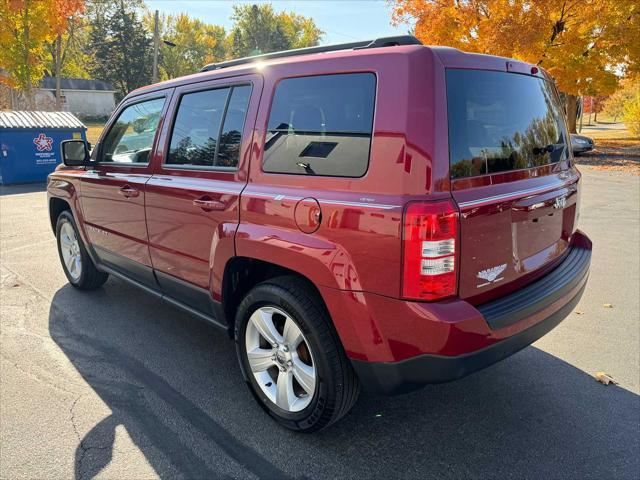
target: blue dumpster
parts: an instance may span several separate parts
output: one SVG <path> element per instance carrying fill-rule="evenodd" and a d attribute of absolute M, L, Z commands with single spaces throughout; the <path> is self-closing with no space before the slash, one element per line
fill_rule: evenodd
<path fill-rule="evenodd" d="M 86 126 L 70 112 L 1 111 L 0 112 L 0 183 L 7 184 L 45 181 L 47 177 L 61 161 L 60 154 L 60 141 L 67 139 L 81 139 L 86 140 Z"/>

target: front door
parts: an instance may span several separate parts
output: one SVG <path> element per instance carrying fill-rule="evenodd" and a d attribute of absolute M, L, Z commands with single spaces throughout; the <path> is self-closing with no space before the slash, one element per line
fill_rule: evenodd
<path fill-rule="evenodd" d="M 177 88 L 172 100 L 173 124 L 163 128 L 162 162 L 146 185 L 146 213 L 151 258 L 157 279 L 165 294 L 208 315 L 214 315 L 211 297 L 220 281 L 213 266 L 217 258 L 227 258 L 234 254 L 234 236 L 239 220 L 239 196 L 246 184 L 249 147 L 257 103 L 261 90 L 261 79 L 256 76 L 246 76 L 229 81 L 219 80 Z"/>
<path fill-rule="evenodd" d="M 151 157 L 158 127 L 167 98 L 166 92 L 147 97 L 134 99 L 122 106 L 96 147 L 94 159 L 97 164 L 83 176 L 80 197 L 87 232 L 92 246 L 101 263 L 124 273 L 136 280 L 148 285 L 155 285 L 149 251 L 144 207 L 145 201 L 145 185 L 151 176 Z"/>

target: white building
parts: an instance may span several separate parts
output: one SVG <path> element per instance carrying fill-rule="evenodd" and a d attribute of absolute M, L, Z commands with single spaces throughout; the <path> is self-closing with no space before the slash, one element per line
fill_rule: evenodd
<path fill-rule="evenodd" d="M 81 118 L 104 117 L 109 116 L 116 107 L 115 90 L 109 83 L 98 80 L 67 78 L 61 78 L 62 110 L 68 111 Z M 55 110 L 55 103 L 56 79 L 52 77 L 44 77 L 35 93 L 35 110 Z"/>

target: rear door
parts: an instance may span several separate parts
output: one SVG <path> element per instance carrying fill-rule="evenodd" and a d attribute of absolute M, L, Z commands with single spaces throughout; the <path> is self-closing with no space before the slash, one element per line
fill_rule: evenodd
<path fill-rule="evenodd" d="M 251 104 L 256 108 L 261 90 L 261 80 L 257 75 L 188 85 L 176 89 L 172 103 L 173 121 L 165 127 L 161 156 L 163 160 L 146 186 L 146 214 L 151 258 L 158 281 L 166 294 L 204 313 L 211 314 L 211 283 L 222 279 L 211 279 L 212 265 L 218 255 L 231 256 L 234 250 L 234 236 L 239 220 L 239 197 L 247 181 L 248 155 L 255 112 L 250 109 Z"/>
<path fill-rule="evenodd" d="M 519 288 L 546 271 L 559 261 L 567 248 L 575 228 L 577 213 L 579 175 L 571 163 L 568 138 L 563 115 L 555 87 L 544 77 L 515 73 L 448 68 L 446 72 L 452 193 L 460 209 L 460 264 L 459 295 L 475 303 L 481 303 Z"/>
<path fill-rule="evenodd" d="M 81 204 L 90 242 L 101 262 L 124 273 L 141 282 L 151 286 L 155 284 L 150 259 L 144 207 L 145 201 L 145 185 L 152 173 L 151 156 L 156 140 L 156 135 L 169 92 L 164 91 L 134 98 L 122 105 L 94 151 L 96 165 L 82 177 L 81 190 Z"/>

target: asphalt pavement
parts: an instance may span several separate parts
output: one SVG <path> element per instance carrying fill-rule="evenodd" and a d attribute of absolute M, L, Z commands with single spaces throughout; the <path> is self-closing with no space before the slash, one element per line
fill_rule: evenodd
<path fill-rule="evenodd" d="M 497 365 L 453 383 L 432 386 L 408 395 L 390 398 L 361 396 L 351 413 L 335 426 L 316 434 L 295 434 L 277 426 L 256 404 L 241 378 L 233 343 L 219 331 L 113 278 L 99 291 L 84 293 L 69 287 L 59 264 L 42 185 L 3 187 L 0 198 L 0 477 L 4 479 L 141 478 L 457 478 L 638 478 L 640 470 L 640 241 L 640 177 L 618 172 L 603 172 L 585 166 L 580 226 L 595 242 L 589 285 L 579 306 L 560 326 L 538 342 Z M 593 373 L 604 370 L 620 384 L 605 386 L 594 380 Z"/>

